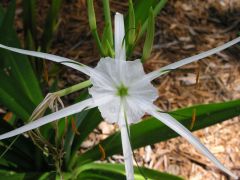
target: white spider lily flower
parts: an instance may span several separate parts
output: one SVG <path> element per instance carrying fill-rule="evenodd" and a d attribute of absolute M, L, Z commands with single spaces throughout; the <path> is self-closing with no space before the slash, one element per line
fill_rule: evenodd
<path fill-rule="evenodd" d="M 126 61 L 126 56 L 124 38 L 125 35 L 124 28 L 123 14 L 116 13 L 115 18 L 115 58 L 113 59 L 109 57 L 101 58 L 97 66 L 93 69 L 84 65 L 69 59 L 49 54 L 24 50 L 8 47 L 0 44 L 0 47 L 6 49 L 23 54 L 39 57 L 60 63 L 78 70 L 90 76 L 91 81 L 93 86 L 89 89 L 89 93 L 93 96 L 91 98 L 48 115 L 26 125 L 4 134 L 0 135 L 0 140 L 14 136 L 39 127 L 45 124 L 79 112 L 83 110 L 98 106 L 102 116 L 108 123 L 117 123 L 120 127 L 126 174 L 128 180 L 134 179 L 133 163 L 132 158 L 132 150 L 129 138 L 129 133 L 128 126 L 133 123 L 137 123 L 145 113 L 147 113 L 158 119 L 172 129 L 185 138 L 198 150 L 208 158 L 220 169 L 234 178 L 235 179 L 239 178 L 222 165 L 206 147 L 186 128 L 171 116 L 169 114 L 160 112 L 158 108 L 153 103 L 158 96 L 157 91 L 151 83 L 152 80 L 160 76 L 168 71 L 198 60 L 216 53 L 240 42 L 240 37 L 237 38 L 223 45 L 213 49 L 191 57 L 175 62 L 149 74 L 145 74 L 142 64 L 140 60 L 130 61 Z"/>

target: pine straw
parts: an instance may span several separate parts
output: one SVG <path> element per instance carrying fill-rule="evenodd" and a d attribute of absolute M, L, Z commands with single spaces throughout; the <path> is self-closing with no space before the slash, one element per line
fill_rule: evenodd
<path fill-rule="evenodd" d="M 208 0 L 204 1 L 198 0 L 170 0 L 163 12 L 156 19 L 157 24 L 154 51 L 145 66 L 146 71 L 148 72 L 185 57 L 187 57 L 222 44 L 230 40 L 235 37 L 239 29 L 240 20 L 239 16 L 240 8 L 240 4 L 239 0 Z M 215 102 L 220 102 L 240 98 L 240 78 L 239 47 L 236 46 L 210 57 L 198 63 L 194 63 L 183 67 L 181 71 L 176 71 L 156 80 L 154 82 L 159 91 L 159 99 L 155 102 L 158 106 L 167 111 L 196 104 Z M 188 179 L 196 180 L 201 179 L 228 179 L 228 177 L 217 170 L 205 157 L 200 154 L 187 142 L 180 137 L 135 150 L 139 165 L 182 176 Z M 90 33 L 88 25 L 85 0 L 69 0 L 69 3 L 65 3 L 61 15 L 61 24 L 53 44 L 51 52 L 68 57 L 89 65 L 95 65 L 99 59 L 98 52 Z M 225 165 L 240 176 L 240 140 L 240 128 L 239 117 L 235 118 L 195 132 L 194 133 L 217 157 Z M 88 139 L 82 146 L 83 149 L 88 149 L 98 142 L 103 139 L 116 130 L 116 128 L 103 122 L 99 126 L 98 131 L 102 132 L 102 135 L 91 134 Z M 60 88 L 68 86 L 81 81 L 86 78 L 74 70 L 67 69 L 61 78 L 59 85 Z M 97 21 L 101 33 L 103 24 L 103 15 L 101 1 L 95 1 Z M 127 1 L 121 2 L 115 1 L 111 1 L 112 12 L 118 11 L 123 12 L 127 11 Z M 111 162 L 123 162 L 123 158 L 119 155 L 115 155 L 107 160 Z M 141 46 L 139 46 L 134 53 L 137 58 L 141 53 Z M 196 87 L 196 75 L 199 70 L 200 74 L 200 82 Z"/>

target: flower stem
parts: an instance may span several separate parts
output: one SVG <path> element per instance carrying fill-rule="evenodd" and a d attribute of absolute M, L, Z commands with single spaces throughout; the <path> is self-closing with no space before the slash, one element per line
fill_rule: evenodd
<path fill-rule="evenodd" d="M 74 92 L 78 91 L 82 89 L 90 86 L 91 84 L 90 80 L 86 80 L 86 81 L 80 83 L 72 86 L 65 89 L 63 89 L 54 93 L 55 94 L 59 96 L 60 97 L 65 96 Z"/>

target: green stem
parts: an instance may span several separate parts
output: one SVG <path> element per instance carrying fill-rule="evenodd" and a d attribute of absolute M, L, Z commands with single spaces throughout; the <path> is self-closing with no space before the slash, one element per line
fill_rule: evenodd
<path fill-rule="evenodd" d="M 74 92 L 78 91 L 82 89 L 90 86 L 91 85 L 91 81 L 90 80 L 86 80 L 86 81 L 80 83 L 72 86 L 65 89 L 63 89 L 54 93 L 55 94 L 61 97 L 64 96 L 65 96 Z"/>
<path fill-rule="evenodd" d="M 94 29 L 92 30 L 92 34 L 96 42 L 98 48 L 100 52 L 101 56 L 105 56 L 105 54 L 106 54 L 101 42 L 97 31 L 98 30 Z"/>
<path fill-rule="evenodd" d="M 87 6 L 88 18 L 90 29 L 92 33 L 94 40 L 95 40 L 101 55 L 101 56 L 105 56 L 105 52 L 101 42 L 97 31 L 96 18 L 94 9 L 93 0 L 87 0 Z"/>
<path fill-rule="evenodd" d="M 108 39 L 111 46 L 113 46 L 113 37 L 112 28 L 111 17 L 109 4 L 109 0 L 103 0 L 103 7 L 104 11 L 105 23 L 110 25 L 108 26 L 109 30 L 108 33 L 109 31 Z"/>

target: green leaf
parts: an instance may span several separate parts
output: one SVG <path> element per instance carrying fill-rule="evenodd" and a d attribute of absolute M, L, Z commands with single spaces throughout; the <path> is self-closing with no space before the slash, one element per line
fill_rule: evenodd
<path fill-rule="evenodd" d="M 4 17 L 4 10 L 2 6 L 1 5 L 0 3 L 0 26 L 2 26 L 2 24 Z"/>
<path fill-rule="evenodd" d="M 25 48 L 31 50 L 35 50 L 36 46 L 35 44 L 36 44 L 33 38 L 36 38 L 34 37 L 33 37 L 32 33 L 28 30 L 25 36 Z M 33 58 L 31 57 L 31 59 L 35 59 Z"/>
<path fill-rule="evenodd" d="M 24 156 L 20 156 L 22 155 L 11 150 L 10 150 L 4 155 L 4 159 L 5 159 L 10 162 L 16 164 L 20 170 L 34 170 L 34 166 L 31 165 L 34 163 L 34 161 L 30 161 L 32 160 L 28 158 L 24 158 Z M 4 152 L 5 148 L 4 146 L 0 146 L 0 152 Z"/>
<path fill-rule="evenodd" d="M 198 105 L 182 109 L 177 110 L 169 113 L 185 126 L 190 127 L 192 119 L 192 115 L 193 109 L 196 109 L 196 121 L 194 126 L 192 130 L 196 130 L 227 120 L 236 116 L 240 115 L 240 100 L 228 101 L 230 102 L 208 104 L 204 105 Z M 177 137 L 178 135 L 158 120 L 151 117 L 137 124 L 132 125 L 130 130 L 131 134 L 131 142 L 134 149 L 141 147 L 170 139 L 170 138 Z M 120 132 L 115 133 L 100 143 L 105 150 L 106 156 L 110 156 L 114 154 L 122 153 L 121 141 L 120 138 Z M 98 146 L 96 146 L 76 159 L 77 165 L 79 165 L 100 159 L 101 155 L 99 151 Z"/>
<path fill-rule="evenodd" d="M 133 46 L 135 41 L 136 36 L 135 35 L 136 28 L 135 23 L 135 16 L 133 4 L 132 0 L 129 0 L 129 10 L 128 14 L 129 12 L 128 16 L 129 20 L 128 18 L 128 29 L 127 33 L 128 37 L 128 44 L 131 46 Z"/>
<path fill-rule="evenodd" d="M 25 0 L 21 3 L 23 3 L 23 17 L 24 31 L 25 43 L 25 47 L 28 49 L 35 50 L 35 46 L 37 30 L 36 19 L 36 0 Z M 34 34 L 34 38 L 33 36 Z"/>
<path fill-rule="evenodd" d="M 139 38 L 144 34 L 147 28 L 147 25 L 148 11 L 146 11 L 146 8 L 150 9 L 152 6 L 153 10 L 153 14 L 155 18 L 166 4 L 168 0 L 149 0 L 149 2 L 143 1 L 141 2 L 143 3 L 138 3 L 141 5 L 139 6 L 138 6 L 135 12 L 136 12 L 136 22 L 140 22 L 141 24 L 141 29 L 140 33 L 138 37 Z M 142 13 L 143 11 L 144 13 L 144 14 Z M 144 9 L 145 7 L 145 11 Z"/>
<path fill-rule="evenodd" d="M 67 134 L 65 140 L 64 148 L 66 153 L 64 157 L 65 159 L 65 166 L 68 167 L 69 163 L 69 161 L 73 152 L 72 148 L 74 139 L 78 137 L 75 137 L 80 135 L 76 135 L 75 132 L 73 132 L 72 128 L 69 124 Z M 79 128 L 79 127 L 86 117 L 88 113 L 88 111 L 84 111 L 82 112 L 77 114 L 74 119 L 76 119 L 76 127 Z"/>
<path fill-rule="evenodd" d="M 106 37 L 106 39 L 109 43 L 111 46 L 112 48 L 113 46 L 113 35 L 112 28 L 111 17 L 109 4 L 109 0 L 103 0 L 103 6 L 104 14 L 105 24 L 105 28 L 109 29 L 107 30 L 108 34 Z"/>
<path fill-rule="evenodd" d="M 20 168 L 22 170 L 39 170 L 37 166 L 37 161 L 34 156 L 34 153 L 38 153 L 42 154 L 40 151 L 33 143 L 30 139 L 25 137 L 21 135 L 15 140 L 15 139 L 16 137 L 3 140 L 0 143 L 0 156 L 1 156 L 0 160 L 8 160 L 8 164 L 14 163 L 16 166 L 17 164 L 16 168 Z M 13 130 L 13 127 L 6 122 L 0 116 L 0 134 Z M 44 161 L 43 164 L 42 169 L 48 169 L 48 165 Z M 8 151 L 2 157 L 2 153 L 8 148 L 9 148 Z M 16 141 L 9 147 L 14 140 Z"/>
<path fill-rule="evenodd" d="M 136 43 L 136 30 L 135 17 L 134 8 L 132 0 L 129 0 L 129 4 L 128 17 L 127 15 L 128 19 L 128 26 L 126 28 L 126 45 L 127 49 L 126 47 L 127 52 L 126 53 L 128 58 L 130 56 L 136 44 L 135 41 Z"/>
<path fill-rule="evenodd" d="M 74 139 L 72 147 L 72 153 L 71 158 L 68 169 L 72 169 L 72 166 L 76 163 L 77 159 L 76 160 L 77 152 L 79 148 L 82 143 L 88 136 L 98 125 L 102 120 L 101 114 L 97 108 L 96 108 L 89 110 L 89 111 L 87 115 L 81 123 L 78 129 L 79 133 L 80 131 L 80 136 L 75 136 Z"/>
<path fill-rule="evenodd" d="M 25 31 L 27 29 L 29 29 L 31 33 L 36 33 L 36 0 L 24 0 L 23 3 L 23 15 L 24 27 Z"/>
<path fill-rule="evenodd" d="M 98 48 L 101 55 L 101 56 L 105 56 L 105 52 L 101 42 L 97 31 L 96 20 L 95 13 L 94 9 L 93 0 L 87 0 L 87 6 L 89 23 L 90 29 L 92 33 L 94 39 L 96 43 Z"/>
<path fill-rule="evenodd" d="M 16 54 L 1 50 L 0 52 L 1 56 L 1 60 L 5 63 L 5 67 L 10 69 L 9 73 L 10 75 L 18 86 L 32 102 L 34 105 L 38 105 L 39 103 L 42 99 L 42 95 L 39 84 L 33 71 L 29 61 L 26 57 L 26 56 Z M 14 46 L 13 44 L 10 46 Z"/>
<path fill-rule="evenodd" d="M 30 64 L 26 56 L 8 52 L 1 49 L 0 54 L 1 59 L 0 68 L 1 66 L 3 71 L 5 67 L 6 68 L 10 68 L 13 78 L 15 83 L 19 85 L 18 87 L 21 88 L 31 101 L 36 105 L 41 101 L 42 97 L 41 91 L 37 80 Z M 15 3 L 13 0 L 12 3 L 5 14 L 2 25 L 0 27 L 0 43 L 7 45 L 9 45 L 15 47 L 20 47 L 20 44 L 18 40 L 17 35 L 13 28 L 12 24 L 13 24 L 15 9 Z"/>
<path fill-rule="evenodd" d="M 149 16 L 148 19 L 148 23 L 146 36 L 143 49 L 142 62 L 144 62 L 148 57 L 149 59 L 149 57 L 151 53 L 154 40 L 155 26 L 155 24 L 153 12 L 152 8 L 150 8 Z"/>
<path fill-rule="evenodd" d="M 81 179 L 85 179 L 94 180 L 94 179 L 101 180 L 112 180 L 112 177 L 108 177 L 105 175 L 94 174 L 91 172 L 83 172 L 85 173 L 81 173 L 77 178 Z M 115 179 L 119 179 L 122 178 L 123 180 L 123 177 L 120 177 L 115 175 L 114 177 Z"/>
<path fill-rule="evenodd" d="M 4 89 L 0 88 L 0 102 L 10 109 L 12 109 L 10 110 L 15 112 L 18 116 L 19 117 L 26 120 L 30 117 L 30 114 L 20 105 L 16 99 L 7 92 Z"/>
<path fill-rule="evenodd" d="M 104 56 L 107 56 L 114 57 L 114 53 L 111 52 L 114 52 L 112 47 L 109 42 L 109 32 L 110 34 L 109 27 L 111 25 L 107 24 L 106 24 L 103 31 L 102 40 L 102 44 L 104 51 Z"/>
<path fill-rule="evenodd" d="M 106 48 L 108 49 L 108 55 L 113 58 L 115 55 L 115 53 L 113 48 L 110 44 L 109 41 L 106 41 L 106 46 L 107 44 Z"/>
<path fill-rule="evenodd" d="M 120 164 L 100 163 L 90 163 L 77 168 L 73 174 L 73 178 L 81 179 L 85 178 L 86 179 L 93 176 L 98 179 L 112 179 L 114 176 L 114 179 L 126 179 L 125 174 L 125 170 L 124 165 Z M 134 170 L 134 178 L 137 180 L 141 180 L 150 179 L 154 180 L 158 179 L 171 180 L 184 180 L 180 177 L 176 176 L 154 170 L 149 169 L 142 167 L 138 167 L 140 168 L 135 167 Z M 142 175 L 140 171 L 144 173 Z"/>
<path fill-rule="evenodd" d="M 97 28 L 96 23 L 96 19 L 94 7 L 93 2 L 93 0 L 87 0 L 88 16 L 89 25 L 91 30 L 95 30 Z"/>
<path fill-rule="evenodd" d="M 48 51 L 48 50 L 51 45 L 53 36 L 57 29 L 59 24 L 58 16 L 61 8 L 62 0 L 52 0 L 51 3 L 50 9 L 49 9 L 47 17 L 45 23 L 44 31 L 42 36 L 42 40 L 41 47 L 44 52 Z"/>
<path fill-rule="evenodd" d="M 25 109 L 31 111 L 27 111 L 31 113 L 31 112 L 36 105 L 41 101 L 42 97 L 39 85 L 33 72 L 31 68 L 32 68 L 27 59 L 19 57 L 16 60 L 16 54 L 10 54 L 12 53 L 6 51 L 0 50 L 0 54 L 1 56 L 0 58 L 3 63 L 0 66 L 0 75 L 1 73 L 0 81 L 2 85 L 1 88 L 7 90 L 6 93 L 11 94 L 9 95 L 14 95 L 13 98 L 20 100 L 18 103 L 22 104 Z M 20 70 L 24 68 L 24 71 Z M 20 62 L 23 61 L 22 63 Z"/>
<path fill-rule="evenodd" d="M 142 24 L 147 20 L 149 13 L 150 8 L 153 7 L 153 8 L 155 7 L 157 2 L 159 2 L 160 4 L 161 0 L 152 0 L 144 1 L 146 0 L 141 0 L 139 1 L 138 2 L 134 4 L 135 17 L 135 21 L 137 24 L 140 23 Z"/>
<path fill-rule="evenodd" d="M 136 38 L 134 43 L 136 44 L 146 31 L 146 30 L 148 26 L 148 21 L 149 11 L 152 6 L 153 10 L 153 15 L 155 18 L 166 4 L 167 2 L 167 0 L 138 0 L 140 1 L 135 1 L 134 5 L 135 23 L 136 27 L 138 27 L 140 28 L 136 30 L 140 32 L 137 32 L 136 34 Z M 125 20 L 127 22 L 126 25 L 126 32 L 130 29 L 129 20 L 131 15 L 130 8 L 129 11 L 128 15 Z M 133 47 L 133 46 L 127 44 L 127 56 L 129 56 L 131 55 L 134 48 Z M 131 4 L 130 5 L 131 7 Z"/>
<path fill-rule="evenodd" d="M 1 57 L 0 66 L 0 76 L 1 74 L 0 80 L 1 86 L 0 91 L 2 92 L 0 95 L 0 101 L 5 105 L 12 111 L 14 112 L 20 117 L 25 120 L 27 120 L 30 114 L 36 105 L 41 101 L 42 97 L 41 90 L 38 83 L 29 61 L 26 56 L 21 55 L 2 50 L 0 50 L 0 59 Z M 3 21 L 0 27 L 1 34 L 0 35 L 0 43 L 7 44 L 11 46 L 20 47 L 16 32 L 13 28 L 13 23 L 15 12 L 15 1 L 12 1 L 7 10 L 5 14 L 1 14 Z"/>
<path fill-rule="evenodd" d="M 74 143 L 73 151 L 74 149 L 78 149 L 80 145 L 88 136 L 98 125 L 102 120 L 101 114 L 97 108 L 95 108 L 90 110 L 89 111 L 87 115 L 84 119 L 84 121 L 80 124 L 79 129 L 78 129 L 81 135 L 79 136 L 75 136 Z"/>
<path fill-rule="evenodd" d="M 35 107 L 42 99 L 42 95 L 41 90 L 28 58 L 25 56 L 9 52 L 1 49 L 0 52 L 0 85 L 1 83 L 0 92 L 0 103 L 5 106 L 14 113 L 23 120 L 27 120 Z M 17 168 L 24 169 L 32 170 L 36 170 L 34 153 L 39 152 L 35 147 L 30 140 L 25 141 L 24 138 L 20 137 L 7 152 L 4 156 L 4 160 L 9 160 L 10 165 L 13 161 Z M 8 45 L 15 47 L 21 47 L 16 33 L 13 27 L 14 18 L 15 14 L 15 1 L 11 1 L 11 3 L 7 9 L 5 14 L 0 7 L 0 14 L 2 21 L 0 25 L 0 43 Z M 1 141 L 1 153 L 4 152 L 13 139 Z M 5 132 L 8 130 L 14 129 L 3 125 L 4 121 L 0 123 L 1 128 L 1 133 Z M 49 166 L 44 163 L 43 167 L 46 168 Z"/>
<path fill-rule="evenodd" d="M 76 132 L 73 132 L 72 126 L 68 126 L 67 133 L 65 139 L 64 149 L 66 153 L 64 157 L 65 161 L 65 166 L 68 167 L 70 158 L 71 158 L 72 150 L 73 142 L 75 137 L 80 136 L 74 133 Z M 78 130 L 80 126 L 90 111 L 88 110 L 84 111 L 83 111 L 75 115 L 74 119 L 75 121 L 76 127 Z M 89 96 L 88 92 L 84 91 L 83 91 L 80 96 L 76 101 L 77 102 L 79 102 L 88 98 Z"/>
<path fill-rule="evenodd" d="M 7 32 L 11 26 L 12 28 L 13 26 L 15 14 L 16 2 L 16 0 L 11 0 L 11 1 L 5 14 L 3 20 L 2 18 L 1 29 L 1 33 L 5 32 Z M 2 15 L 4 14 L 2 13 L 1 13 Z M 5 33 L 3 34 L 6 35 Z"/>
<path fill-rule="evenodd" d="M 36 172 L 20 172 L 22 173 L 11 171 L 6 171 L 0 170 L 0 177 L 5 180 L 31 180 L 35 179 L 42 180 L 55 180 L 56 178 L 56 173 L 48 172 L 44 173 Z M 65 173 L 62 175 L 65 176 Z M 67 180 L 68 178 L 67 179 L 65 178 Z"/>

